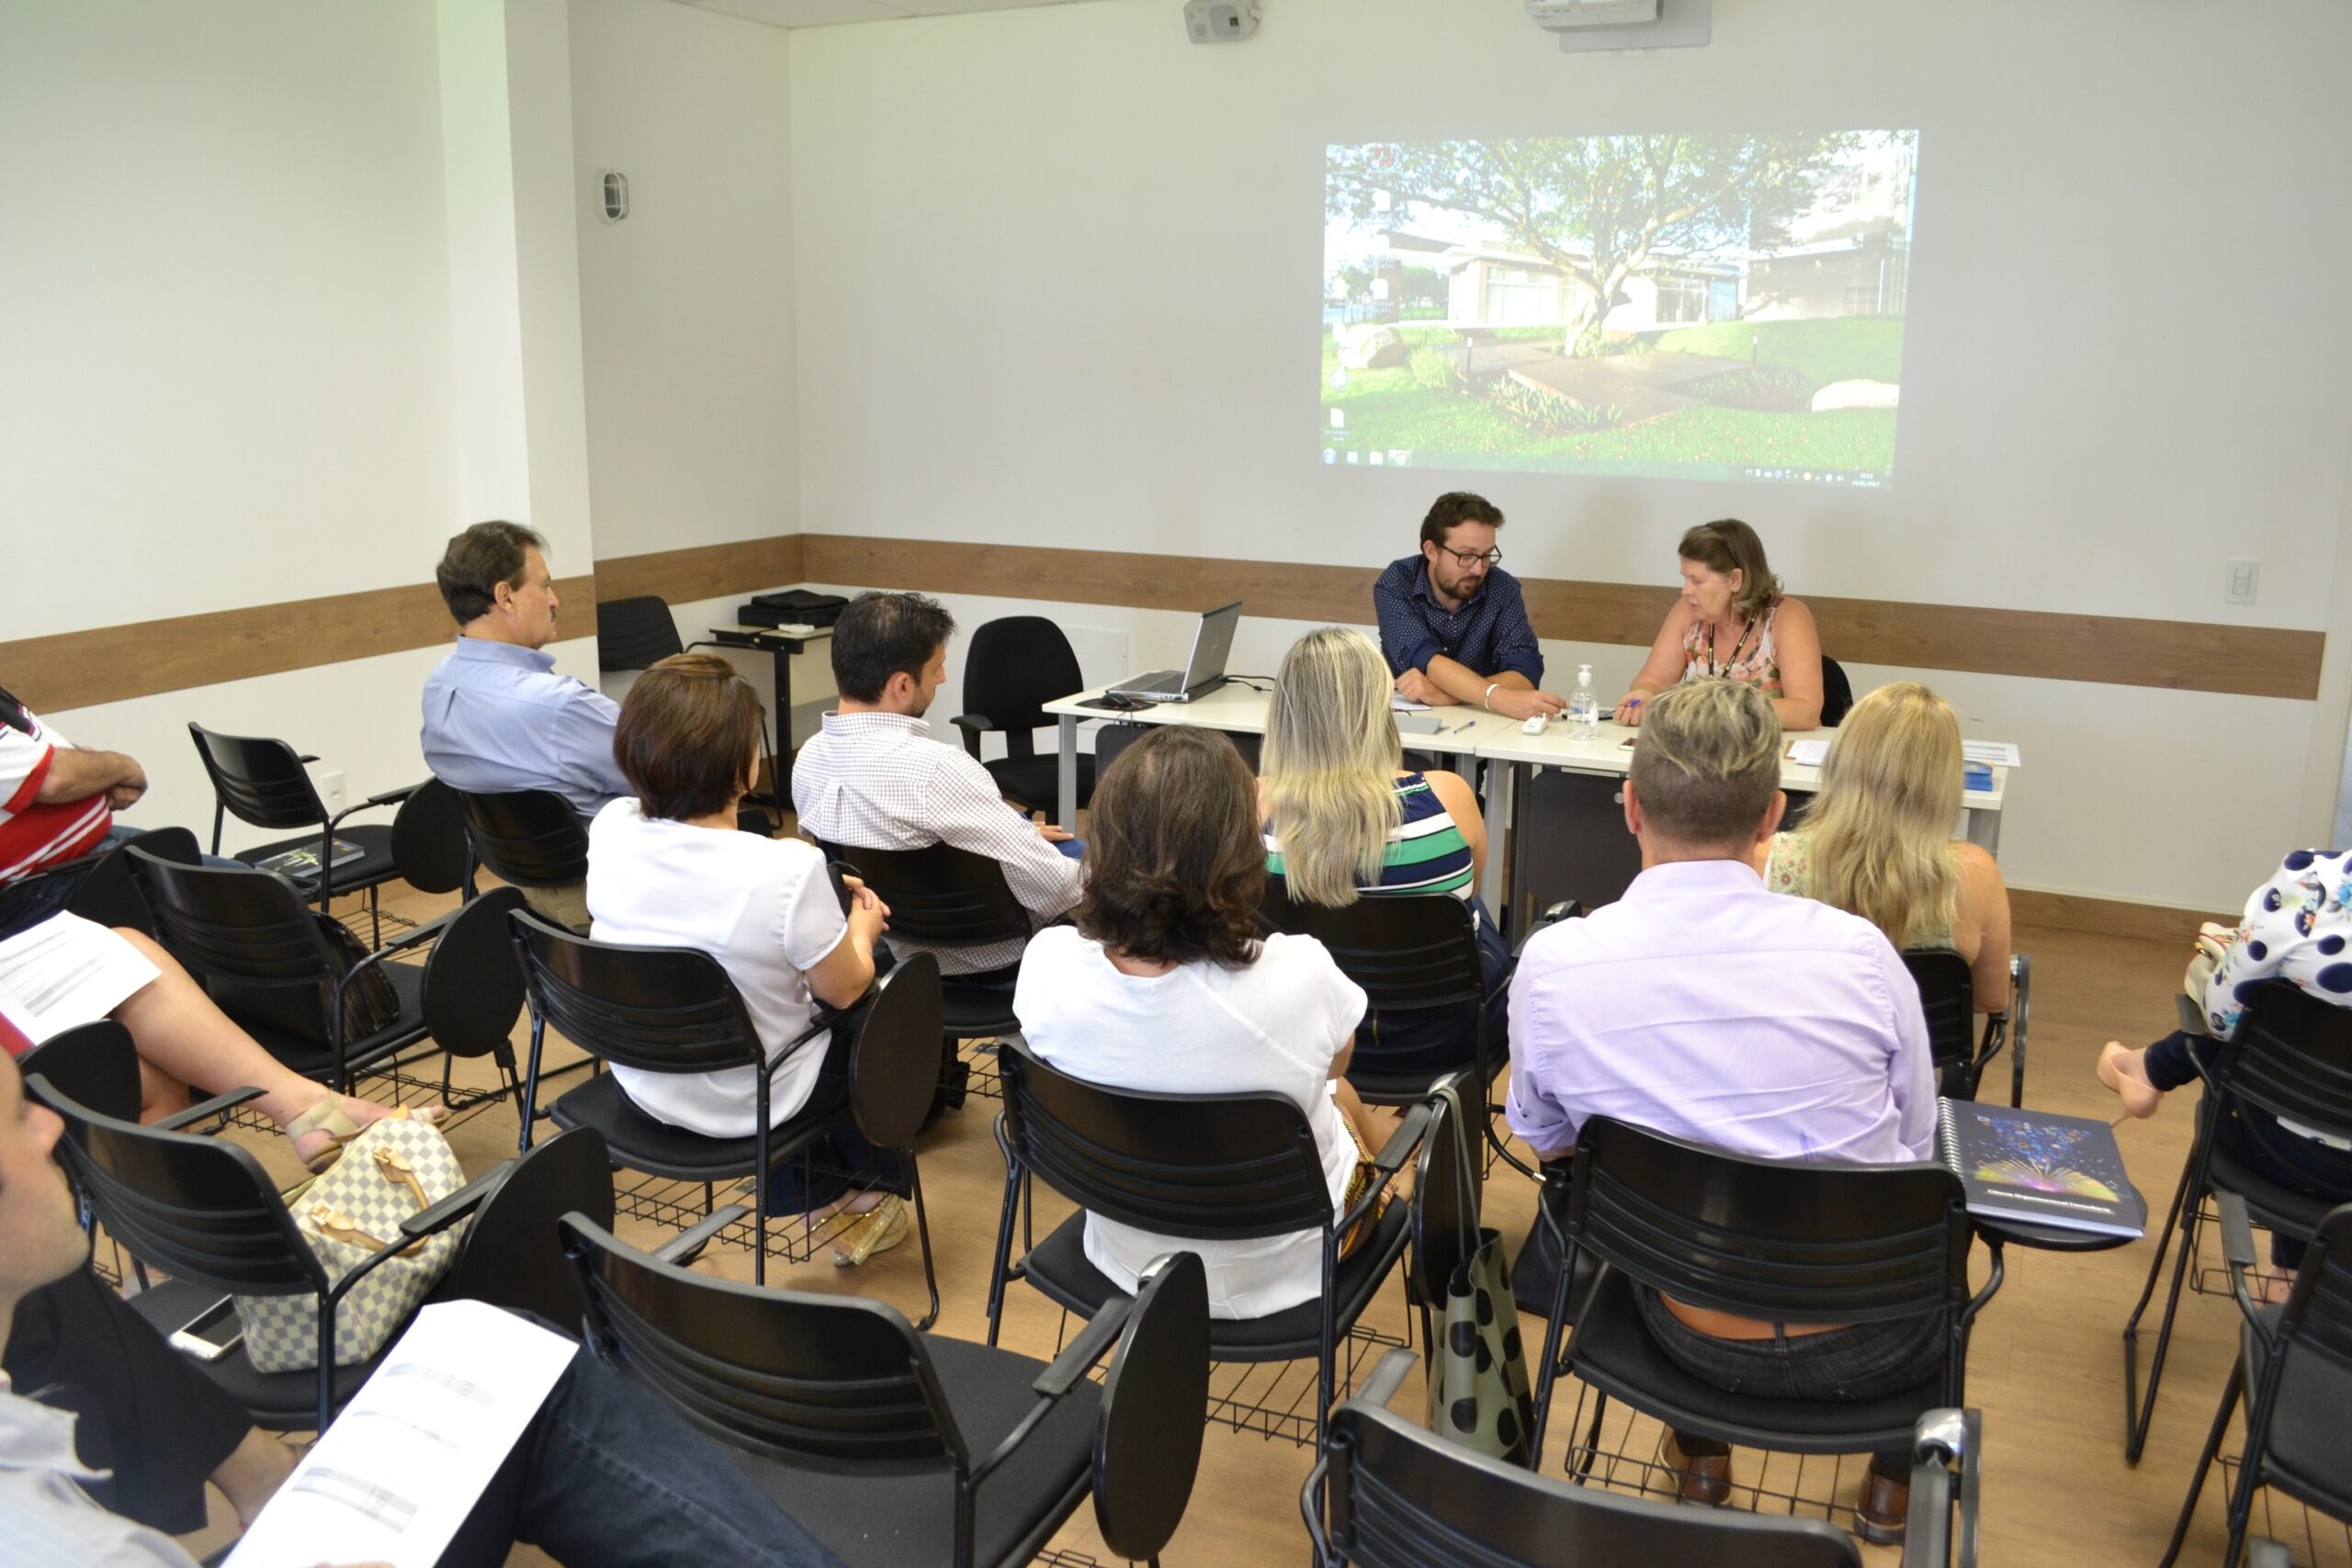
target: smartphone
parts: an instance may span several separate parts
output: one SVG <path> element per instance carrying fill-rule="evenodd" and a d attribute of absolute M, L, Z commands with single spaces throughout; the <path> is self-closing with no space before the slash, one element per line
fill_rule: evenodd
<path fill-rule="evenodd" d="M 242 1342 L 243 1331 L 232 1299 L 222 1297 L 168 1337 L 172 1346 L 200 1359 L 212 1362 L 225 1357 Z"/>

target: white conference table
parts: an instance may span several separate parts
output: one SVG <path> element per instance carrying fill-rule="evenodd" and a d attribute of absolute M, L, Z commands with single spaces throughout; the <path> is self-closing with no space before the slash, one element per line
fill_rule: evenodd
<path fill-rule="evenodd" d="M 1512 889 L 1524 889 L 1531 825 L 1513 819 L 1530 776 L 1545 768 L 1583 775 L 1623 778 L 1630 770 L 1636 729 L 1607 720 L 1590 728 L 1555 721 L 1540 735 L 1526 735 L 1517 721 L 1468 706 L 1430 709 L 1442 726 L 1438 733 L 1402 735 L 1407 750 L 1441 755 L 1460 763 L 1456 771 L 1473 774 L 1475 762 L 1490 763 L 1484 788 L 1484 816 L 1489 851 L 1481 889 L 1490 909 L 1504 910 L 1502 855 L 1495 852 L 1509 827 Z M 1163 703 L 1128 713 L 1082 705 L 1103 691 L 1099 687 L 1041 705 L 1058 721 L 1057 821 L 1074 833 L 1077 829 L 1077 724 L 1083 718 L 1147 725 L 1187 724 L 1234 733 L 1264 734 L 1271 694 L 1236 682 L 1205 697 L 1188 704 Z M 1962 834 L 1996 855 L 2008 769 L 1996 766 L 1988 789 L 1963 791 Z M 1806 795 L 1818 791 L 1821 769 L 1784 759 L 1781 780 L 1783 790 Z M 1804 738 L 1834 737 L 1835 730 L 1821 730 Z"/>

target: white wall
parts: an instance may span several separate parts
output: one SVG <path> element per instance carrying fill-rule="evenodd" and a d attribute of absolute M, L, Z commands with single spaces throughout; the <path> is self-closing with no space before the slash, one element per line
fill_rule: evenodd
<path fill-rule="evenodd" d="M 1192 48 L 1161 0 L 1126 1 L 798 33 L 792 46 L 793 190 L 806 526 L 829 531 L 1374 564 L 1405 553 L 1431 491 L 1468 481 L 1507 508 L 1510 565 L 1532 575 L 1665 583 L 1681 528 L 1727 512 L 1757 523 L 1796 592 L 2309 628 L 2326 626 L 2352 432 L 2352 315 L 2325 308 L 2324 286 L 2276 316 L 2223 308 L 2304 276 L 2295 261 L 2352 249 L 2336 160 L 2352 125 L 2335 67 L 2352 50 L 2352 12 L 2321 0 L 2155 10 L 2123 0 L 1952 6 L 1928 0 L 1718 0 L 1714 42 L 1703 50 L 1566 57 L 1511 5 L 1432 8 L 1421 0 L 1284 0 L 1250 44 Z M 1922 150 L 1900 444 L 1893 488 L 1880 493 L 1618 479 L 1323 468 L 1313 439 L 1324 144 L 1393 137 L 1855 126 L 1918 127 Z M 2228 908 L 2297 831 L 2316 715 L 2308 704 L 1930 672 L 1984 733 L 2025 743 L 2002 859 L 2020 886 Z M 2249 609 L 2221 602 L 2223 560 L 2263 560 L 2263 602 Z M 1629 676 L 1639 650 L 1592 649 L 1604 685 Z"/>
<path fill-rule="evenodd" d="M 579 285 L 598 556 L 605 558 L 796 532 L 799 525 L 787 58 L 791 35 L 782 29 L 658 0 L 571 0 L 572 118 L 580 260 Z M 623 223 L 602 220 L 596 176 L 606 167 L 628 175 L 634 209 Z"/>
<path fill-rule="evenodd" d="M 434 10 L 430 5 L 322 6 L 298 0 L 191 7 L 164 0 L 34 0 L 0 6 L 0 146 L 11 150 L 0 247 L 0 517 L 6 519 L 11 581 L 40 589 L 11 593 L 5 635 L 10 638 L 422 581 L 450 528 L 458 493 Z"/>

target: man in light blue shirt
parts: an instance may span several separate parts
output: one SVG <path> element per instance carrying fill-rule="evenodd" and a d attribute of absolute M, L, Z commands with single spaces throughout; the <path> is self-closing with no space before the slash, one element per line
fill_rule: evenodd
<path fill-rule="evenodd" d="M 585 820 L 613 798 L 633 794 L 612 754 L 618 705 L 578 679 L 557 674 L 545 646 L 556 637 L 558 600 L 538 533 L 511 522 L 477 523 L 451 540 L 435 574 L 438 586 L 461 631 L 455 649 L 430 675 L 424 690 L 422 743 L 426 764 L 437 778 L 461 791 L 483 794 L 543 789 L 562 795 Z M 576 889 L 534 890 L 531 901 L 551 918 L 580 925 L 587 920 L 583 893 Z"/>

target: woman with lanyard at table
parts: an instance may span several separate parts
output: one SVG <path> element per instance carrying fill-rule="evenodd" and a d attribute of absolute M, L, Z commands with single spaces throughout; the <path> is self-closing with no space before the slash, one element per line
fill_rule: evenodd
<path fill-rule="evenodd" d="M 1727 678 L 1758 686 L 1771 701 L 1784 731 L 1810 730 L 1820 726 L 1823 689 L 1820 641 L 1813 615 L 1803 603 L 1782 592 L 1754 529 L 1737 519 L 1724 519 L 1692 527 L 1680 541 L 1681 599 L 1667 616 L 1646 660 L 1613 713 L 1617 723 L 1638 725 L 1644 703 L 1679 682 L 1701 678 Z"/>

